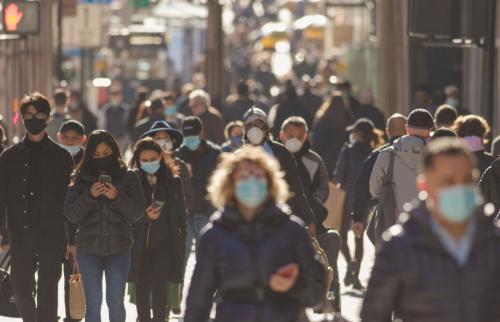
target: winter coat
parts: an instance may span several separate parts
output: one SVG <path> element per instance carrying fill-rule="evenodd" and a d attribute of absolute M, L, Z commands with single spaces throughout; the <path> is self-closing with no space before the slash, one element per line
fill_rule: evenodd
<path fill-rule="evenodd" d="M 364 143 L 355 143 L 351 145 L 345 145 L 340 154 L 334 173 L 334 180 L 340 183 L 342 187 L 346 192 L 347 205 L 351 208 L 352 202 L 355 192 L 355 185 L 361 171 L 364 163 L 372 151 L 371 145 Z"/>
<path fill-rule="evenodd" d="M 255 102 L 251 99 L 247 97 L 239 97 L 235 100 L 227 103 L 224 110 L 224 118 L 227 123 L 234 121 L 243 120 L 243 116 L 246 112 L 249 109 L 253 106 L 255 106 Z"/>
<path fill-rule="evenodd" d="M 403 206 L 417 197 L 416 179 L 422 160 L 425 147 L 425 142 L 423 138 L 412 136 L 403 136 L 394 143 L 392 147 L 381 152 L 374 166 L 370 179 L 370 192 L 373 199 L 381 199 L 381 191 L 386 178 L 389 165 L 391 151 L 395 152 L 394 166 L 393 171 L 393 186 L 395 193 L 395 198 L 397 209 L 394 210 L 394 218 L 397 218 L 399 214 L 403 212 Z M 393 223 L 388 223 L 389 227 Z"/>
<path fill-rule="evenodd" d="M 322 223 L 326 218 L 328 211 L 323 205 L 329 197 L 329 177 L 325 166 L 320 156 L 310 149 L 310 145 L 309 141 L 306 141 L 300 151 L 294 154 L 293 155 L 297 163 L 302 184 L 306 196 L 313 212 L 316 218 L 316 224 L 317 228 L 321 228 Z"/>
<path fill-rule="evenodd" d="M 63 213 L 63 209 L 71 172 L 73 168 L 73 161 L 69 152 L 47 137 L 47 144 L 42 154 L 43 156 L 38 161 L 45 170 L 40 175 L 41 194 L 39 201 L 41 208 L 39 212 L 40 220 L 39 227 L 42 233 L 47 236 L 43 242 L 54 243 L 58 245 L 67 244 L 67 223 Z M 28 179 L 30 164 L 29 150 L 26 136 L 18 143 L 11 146 L 4 151 L 0 157 L 0 222 L 2 231 L 7 229 L 11 233 L 19 233 L 28 232 L 32 229 L 27 198 L 31 197 L 30 184 Z"/>
<path fill-rule="evenodd" d="M 497 159 L 483 174 L 480 182 L 480 186 L 485 202 L 490 202 L 495 205 L 496 209 L 500 209 L 500 159 Z"/>
<path fill-rule="evenodd" d="M 160 217 L 156 220 L 152 221 L 145 215 L 142 220 L 133 226 L 134 237 L 135 243 L 132 252 L 132 264 L 129 276 L 129 281 L 136 281 L 141 267 L 141 259 L 145 249 L 167 246 L 164 250 L 164 256 L 156 259 L 156 264 L 163 268 L 161 271 L 168 281 L 179 283 L 183 281 L 185 264 L 186 222 L 186 207 L 182 182 L 179 177 L 173 177 L 165 168 L 161 168 L 156 175 L 158 181 L 154 187 L 149 184 L 146 173 L 139 169 L 139 174 L 146 203 L 147 208 L 156 200 L 165 202 L 162 208 Z"/>
<path fill-rule="evenodd" d="M 345 128 L 349 125 L 350 121 L 346 123 L 343 128 L 337 128 L 327 120 L 318 120 L 313 128 L 313 132 L 312 149 L 318 153 L 322 158 L 329 173 L 330 178 L 333 177 L 333 173 L 341 150 L 348 138 L 348 134 Z"/>
<path fill-rule="evenodd" d="M 494 160 L 492 154 L 488 153 L 484 150 L 481 150 L 474 153 L 476 157 L 479 171 L 480 171 L 481 175 L 485 172 L 487 168 L 491 166 Z"/>
<path fill-rule="evenodd" d="M 203 114 L 199 116 L 202 121 L 206 140 L 213 142 L 218 145 L 222 145 L 225 141 L 224 131 L 225 125 L 224 121 L 220 113 L 217 109 L 213 107 L 209 107 Z"/>
<path fill-rule="evenodd" d="M 64 212 L 69 221 L 78 225 L 78 229 L 75 243 L 79 252 L 89 255 L 105 256 L 129 252 L 133 244 L 132 230 L 131 225 L 137 223 L 145 213 L 146 205 L 141 185 L 137 173 L 125 169 L 121 176 L 112 178 L 112 183 L 118 190 L 118 197 L 114 200 L 110 200 L 103 196 L 94 199 L 90 193 L 90 187 L 99 179 L 82 173 L 76 180 L 75 184 L 69 187 L 64 208 Z"/>
<path fill-rule="evenodd" d="M 314 222 L 315 218 L 314 214 L 308 202 L 300 177 L 296 161 L 286 147 L 279 143 L 268 139 L 266 142 L 271 148 L 274 156 L 278 161 L 285 176 L 284 178 L 288 185 L 292 196 L 288 201 L 288 203 L 292 210 L 293 214 L 301 218 L 308 226 Z"/>
<path fill-rule="evenodd" d="M 212 307 L 214 293 L 217 289 L 221 299 L 217 305 L 215 322 L 229 321 L 248 322 L 283 322 L 296 321 L 300 311 L 305 306 L 311 306 L 319 303 L 324 291 L 324 272 L 315 259 L 309 238 L 299 218 L 289 215 L 285 209 L 270 203 L 250 222 L 245 221 L 236 206 L 229 206 L 220 213 L 216 213 L 211 219 L 211 224 L 206 227 L 200 241 L 196 262 L 186 306 L 185 322 L 206 322 Z M 298 263 L 300 272 L 296 284 L 287 292 L 279 294 L 270 290 L 269 281 L 272 275 L 281 267 L 291 263 Z M 253 300 L 240 298 L 242 293 L 253 295 Z M 258 294 L 262 294 L 262 300 L 258 300 Z"/>
<path fill-rule="evenodd" d="M 127 120 L 129 107 L 126 104 L 122 103 L 118 106 L 114 107 L 109 103 L 105 103 L 100 110 L 100 114 L 98 120 L 98 128 L 108 130 L 112 134 L 115 139 L 121 139 L 127 136 Z"/>
<path fill-rule="evenodd" d="M 403 321 L 420 322 L 500 322 L 500 279 L 498 275 L 500 268 L 500 231 L 486 218 L 484 209 L 480 208 L 476 214 L 476 231 L 467 262 L 461 267 L 455 259 L 444 247 L 431 228 L 430 215 L 424 203 L 421 203 L 407 215 L 400 217 L 401 223 L 389 229 L 378 251 L 361 313 L 362 322 L 384 322 L 391 321 L 391 315 L 394 310 Z"/>
<path fill-rule="evenodd" d="M 186 211 L 187 211 L 186 215 L 190 215 L 192 213 L 193 205 L 193 188 L 191 176 L 187 164 L 182 160 L 178 158 L 174 158 L 174 162 L 179 168 L 179 176 L 182 182 L 183 189 L 184 193 L 184 197 L 186 205 Z"/>
<path fill-rule="evenodd" d="M 192 176 L 191 179 L 193 189 L 192 190 L 192 214 L 202 214 L 209 216 L 215 210 L 211 204 L 206 198 L 208 182 L 210 177 L 217 166 L 221 151 L 219 147 L 209 141 L 203 140 L 198 150 L 194 151 L 189 150 L 187 147 L 183 146 L 178 150 L 177 157 L 182 160 L 191 167 Z"/>

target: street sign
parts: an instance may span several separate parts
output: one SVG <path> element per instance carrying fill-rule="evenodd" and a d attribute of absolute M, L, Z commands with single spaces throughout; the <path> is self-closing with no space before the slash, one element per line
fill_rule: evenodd
<path fill-rule="evenodd" d="M 96 48 L 102 46 L 103 38 L 104 9 L 102 5 L 98 4 L 88 4 L 78 3 L 77 8 L 76 17 L 63 17 L 63 43 L 65 47 Z"/>
<path fill-rule="evenodd" d="M 39 33 L 40 25 L 39 26 L 40 10 L 40 5 L 39 1 L 8 0 L 2 2 L 2 32 L 10 34 L 35 34 Z"/>

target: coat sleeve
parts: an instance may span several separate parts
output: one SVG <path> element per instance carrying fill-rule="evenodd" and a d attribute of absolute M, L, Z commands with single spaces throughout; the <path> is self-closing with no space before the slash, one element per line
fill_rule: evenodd
<path fill-rule="evenodd" d="M 370 178 L 377 159 L 379 155 L 378 151 L 371 154 L 369 158 L 364 163 L 360 174 L 356 182 L 354 198 L 353 205 L 352 217 L 354 222 L 363 222 L 365 218 L 370 207 L 370 202 L 371 198 L 370 191 Z"/>
<path fill-rule="evenodd" d="M 316 199 L 322 204 L 324 204 L 328 198 L 329 196 L 329 175 L 325 165 L 323 161 L 319 158 L 318 177 L 319 185 L 315 192 L 314 190 L 313 197 Z"/>
<path fill-rule="evenodd" d="M 348 152 L 349 148 L 346 144 L 344 146 L 340 152 L 340 154 L 336 164 L 334 172 L 333 179 L 341 184 L 341 186 L 344 186 L 346 182 L 348 174 Z"/>
<path fill-rule="evenodd" d="M 8 184 L 7 179 L 7 154 L 3 152 L 0 156 L 0 232 L 4 232 L 6 229 L 6 221 L 7 193 L 7 189 Z"/>
<path fill-rule="evenodd" d="M 67 192 L 66 197 L 64 208 L 64 213 L 66 217 L 70 222 L 74 224 L 78 224 L 82 222 L 89 213 L 94 205 L 98 203 L 98 200 L 93 198 L 90 194 L 90 189 L 86 187 L 80 182 L 76 182 L 75 184 L 69 187 Z"/>
<path fill-rule="evenodd" d="M 192 277 L 189 291 L 186 302 L 186 311 L 184 319 L 185 322 L 206 322 L 209 318 L 214 296 L 218 283 L 218 278 L 216 268 L 216 243 L 213 239 L 212 229 L 208 228 L 202 236 L 197 251 L 195 268 Z"/>
<path fill-rule="evenodd" d="M 286 173 L 285 177 L 289 186 L 290 190 L 293 195 L 290 201 L 290 205 L 295 215 L 299 217 L 304 221 L 307 226 L 315 222 L 315 217 L 313 212 L 305 195 L 304 189 L 299 176 L 299 172 L 297 164 L 294 158 L 286 148 L 282 148 L 281 152 L 286 161 L 285 162 L 289 165 L 282 168 Z"/>
<path fill-rule="evenodd" d="M 146 204 L 141 184 L 137 173 L 133 172 L 128 172 L 124 175 L 127 176 L 126 183 L 124 186 L 118 187 L 118 194 L 116 199 L 111 201 L 111 205 L 117 209 L 124 218 L 127 223 L 134 224 L 141 220 L 145 214 Z"/>
<path fill-rule="evenodd" d="M 382 189 L 386 175 L 386 170 L 388 166 L 389 158 L 389 153 L 381 152 L 378 157 L 373 168 L 370 178 L 370 192 L 373 199 L 379 199 L 382 197 L 381 194 Z"/>
<path fill-rule="evenodd" d="M 182 184 L 183 188 L 186 207 L 186 214 L 188 215 L 192 213 L 193 205 L 193 191 L 192 182 L 188 167 L 187 166 L 185 162 L 179 159 L 178 163 L 180 168 L 180 177 L 182 181 Z"/>
<path fill-rule="evenodd" d="M 305 229 L 297 225 L 297 229 L 293 234 L 295 240 L 294 245 L 295 246 L 294 250 L 299 266 L 299 276 L 295 284 L 289 292 L 290 296 L 296 299 L 305 306 L 310 307 L 314 306 L 321 301 L 326 292 L 326 277 L 325 272 L 320 263 L 315 259 L 315 255 L 308 235 Z"/>
<path fill-rule="evenodd" d="M 402 287 L 402 278 L 400 266 L 400 262 L 403 255 L 399 250 L 401 241 L 393 238 L 383 243 L 376 257 L 374 265 L 361 312 L 361 318 L 363 322 L 392 322 L 392 313 L 397 310 L 399 294 Z"/>

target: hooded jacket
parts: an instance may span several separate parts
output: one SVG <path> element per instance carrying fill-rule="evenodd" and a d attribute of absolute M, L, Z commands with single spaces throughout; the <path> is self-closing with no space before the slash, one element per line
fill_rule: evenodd
<path fill-rule="evenodd" d="M 403 212 L 403 206 L 417 197 L 416 179 L 419 168 L 422 162 L 422 158 L 425 147 L 425 139 L 414 136 L 404 136 L 394 142 L 393 146 L 380 152 L 372 172 L 370 179 L 370 192 L 373 199 L 380 199 L 384 196 L 380 195 L 386 178 L 389 165 L 390 155 L 391 151 L 395 153 L 392 184 L 395 192 L 395 198 L 397 209 L 395 209 L 394 218 L 397 218 L 399 214 Z"/>
<path fill-rule="evenodd" d="M 498 275 L 500 268 L 500 232 L 486 216 L 486 207 L 480 207 L 476 214 L 476 229 L 467 261 L 464 265 L 459 265 L 455 259 L 443 246 L 431 227 L 430 214 L 424 203 L 419 203 L 410 213 L 400 217 L 401 222 L 384 233 L 384 239 L 378 251 L 361 313 L 362 322 L 389 322 L 394 311 L 403 321 L 418 322 L 493 322 L 500 321 L 500 279 Z"/>
<path fill-rule="evenodd" d="M 316 260 L 306 231 L 300 219 L 290 215 L 286 207 L 268 203 L 264 208 L 251 222 L 246 222 L 236 206 L 229 206 L 211 217 L 211 223 L 204 228 L 197 252 L 197 258 L 186 306 L 185 322 L 204 322 L 208 320 L 212 306 L 214 292 L 217 290 L 221 300 L 218 301 L 215 322 L 235 321 L 242 322 L 281 322 L 296 321 L 303 306 L 312 306 L 320 302 L 324 289 L 324 272 Z M 300 272 L 295 285 L 287 292 L 278 294 L 271 291 L 269 287 L 270 277 L 281 267 L 291 263 L 298 263 Z M 235 298 L 235 294 L 249 293 L 254 290 L 256 300 L 243 300 Z M 258 294 L 263 295 L 257 301 Z"/>

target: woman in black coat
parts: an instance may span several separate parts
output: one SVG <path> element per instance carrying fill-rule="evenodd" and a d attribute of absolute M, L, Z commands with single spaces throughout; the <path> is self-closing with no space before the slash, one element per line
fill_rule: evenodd
<path fill-rule="evenodd" d="M 136 223 L 143 217 L 145 208 L 144 196 L 137 174 L 127 168 L 121 157 L 118 146 L 110 133 L 106 131 L 93 131 L 87 141 L 83 158 L 75 170 L 65 201 L 64 212 L 69 221 L 79 226 L 76 237 L 77 262 L 81 272 L 86 299 L 86 311 L 85 322 L 101 322 L 102 289 L 103 273 L 106 273 L 106 301 L 108 305 L 110 322 L 125 322 L 125 315 L 124 299 L 126 283 L 130 265 L 133 241 L 131 225 Z"/>
<path fill-rule="evenodd" d="M 136 243 L 133 250 L 132 267 L 129 280 L 136 282 L 136 301 L 139 322 L 159 321 L 164 322 L 168 313 L 166 309 L 167 297 L 166 282 L 182 282 L 184 275 L 184 266 L 186 235 L 186 209 L 182 181 L 177 175 L 179 171 L 173 159 L 167 154 L 163 152 L 161 146 L 151 138 L 146 138 L 141 140 L 136 144 L 132 161 L 132 168 L 138 169 L 139 175 L 147 204 L 146 215 L 142 221 L 135 225 L 134 236 Z M 153 311 L 153 319 L 151 319 L 151 307 Z"/>
<path fill-rule="evenodd" d="M 279 164 L 259 147 L 244 147 L 238 153 L 225 155 L 209 184 L 209 194 L 213 204 L 221 209 L 211 217 L 211 224 L 205 227 L 197 252 L 197 259 L 187 300 L 185 322 L 204 322 L 208 320 L 214 299 L 214 292 L 218 292 L 216 316 L 215 321 L 262 322 L 282 322 L 297 321 L 305 306 L 313 306 L 320 301 L 326 289 L 323 270 L 315 258 L 309 238 L 302 222 L 296 217 L 289 214 L 288 208 L 281 203 L 287 199 L 288 190 L 280 172 Z"/>

